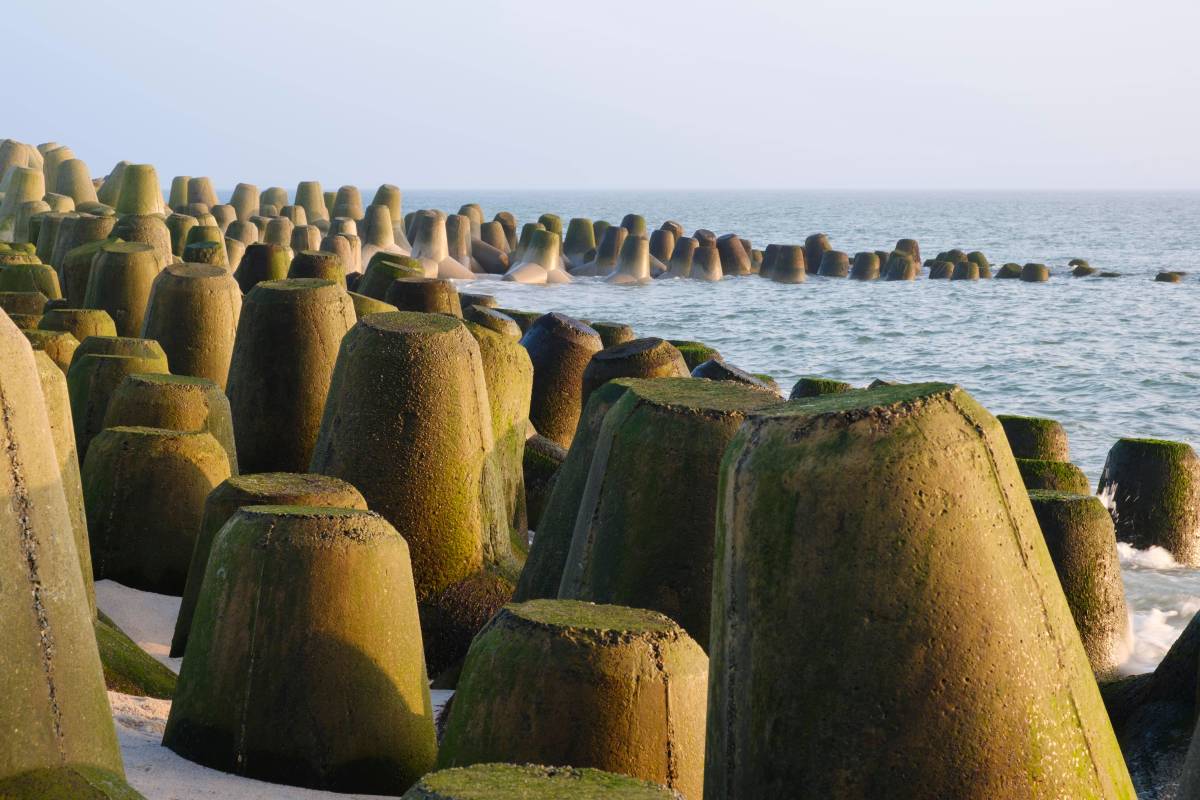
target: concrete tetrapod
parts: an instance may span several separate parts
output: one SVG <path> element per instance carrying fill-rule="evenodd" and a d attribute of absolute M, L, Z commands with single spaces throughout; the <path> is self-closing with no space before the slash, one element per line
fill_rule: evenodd
<path fill-rule="evenodd" d="M 850 279 L 865 281 L 877 280 L 880 276 L 880 257 L 875 252 L 864 251 L 856 253 L 849 274 Z"/>
<path fill-rule="evenodd" d="M 705 649 L 709 638 L 714 533 L 719 469 L 723 453 L 749 412 L 783 402 L 778 396 L 748 385 L 684 378 L 627 381 L 624 394 L 606 415 L 599 436 L 577 515 L 558 597 L 658 610 L 675 620 Z"/>
<path fill-rule="evenodd" d="M 769 392 L 779 398 L 780 393 L 773 380 L 769 383 L 765 378 L 746 372 L 735 366 L 724 362 L 718 358 L 711 358 L 696 366 L 690 373 L 692 378 L 702 378 L 715 381 L 727 381 L 740 383 Z"/>
<path fill-rule="evenodd" d="M 288 250 L 284 246 L 273 244 L 255 243 L 247 246 L 245 253 L 233 275 L 243 293 L 248 294 L 260 282 L 284 280 L 287 275 L 289 264 Z"/>
<path fill-rule="evenodd" d="M 854 387 L 849 383 L 832 379 L 813 376 L 806 376 L 800 378 L 792 387 L 788 400 L 816 397 L 824 395 L 843 393 L 852 391 Z"/>
<path fill-rule="evenodd" d="M 457 290 L 448 278 L 399 278 L 392 281 L 384 294 L 384 301 L 403 311 L 444 314 L 462 319 L 462 309 Z"/>
<path fill-rule="evenodd" d="M 804 248 L 797 245 L 779 245 L 776 250 L 769 274 L 770 279 L 776 282 L 789 284 L 805 282 L 808 273 Z"/>
<path fill-rule="evenodd" d="M 242 303 L 242 296 L 238 284 L 226 269 L 217 266 L 197 264 L 172 264 L 159 273 L 153 283 L 141 332 L 142 337 L 157 340 L 163 347 L 172 373 L 208 379 L 224 390 L 227 380 Z"/>
<path fill-rule="evenodd" d="M 580 266 L 573 268 L 571 274 L 578 276 L 602 276 L 611 273 L 616 266 L 618 256 L 628 235 L 628 231 L 622 226 L 608 226 L 599 238 L 599 244 L 595 251 L 594 257 Z"/>
<path fill-rule="evenodd" d="M 1133 798 L 1134 792 L 1048 551 L 999 423 L 960 388 L 941 383 L 882 387 L 785 404 L 749 417 L 723 458 L 717 517 L 706 776 L 706 798 L 791 797 L 1046 797 Z"/>
<path fill-rule="evenodd" d="M 171 247 L 171 235 L 163 218 L 158 215 L 128 215 L 120 217 L 112 230 L 111 236 L 119 240 L 149 244 L 154 250 L 159 268 L 164 267 L 175 260 Z"/>
<path fill-rule="evenodd" d="M 1012 415 L 997 415 L 997 419 L 1001 424 L 1008 440 L 1013 456 L 1019 459 L 1034 459 L 1067 462 L 1069 458 L 1068 437 L 1062 425 L 1054 419 Z"/>
<path fill-rule="evenodd" d="M 142 373 L 125 376 L 110 397 L 103 421 L 103 427 L 134 426 L 165 429 L 186 432 L 206 432 L 212 435 L 227 455 L 231 475 L 239 473 L 230 404 L 218 384 L 203 378 L 166 374 Z"/>
<path fill-rule="evenodd" d="M 61 371 L 65 375 L 70 365 L 73 355 L 79 344 L 78 340 L 69 332 L 44 330 L 40 329 L 24 330 L 24 334 L 36 351 L 44 352 Z"/>
<path fill-rule="evenodd" d="M 188 646 L 162 743 L 186 758 L 220 770 L 268 781 L 346 792 L 396 795 L 408 789 L 433 763 L 437 749 L 407 543 L 382 517 L 370 511 L 296 506 L 247 506 L 236 512 L 215 539 L 195 611 Z"/>
<path fill-rule="evenodd" d="M 653 611 L 560 600 L 539 600 L 507 606 L 477 635 L 468 653 L 447 720 L 438 758 L 439 768 L 494 762 L 544 763 L 601 769 L 666 785 L 690 800 L 700 800 L 703 791 L 705 703 L 708 663 L 703 652 L 674 621 Z"/>
<path fill-rule="evenodd" d="M 369 314 L 391 312 L 399 310 L 396 306 L 373 298 L 358 294 L 354 292 L 348 292 L 349 295 L 354 305 L 356 319 L 360 319 Z"/>
<path fill-rule="evenodd" d="M 399 312 L 366 316 L 343 338 L 309 471 L 341 478 L 359 489 L 371 507 L 395 526 L 410 546 L 418 601 L 480 569 L 483 556 L 482 531 L 485 520 L 503 518 L 503 508 L 482 508 L 490 493 L 482 491 L 485 461 L 494 448 L 489 401 L 479 347 L 463 322 L 445 315 Z M 420 476 L 420 480 L 396 481 L 398 475 Z"/>
<path fill-rule="evenodd" d="M 598 770 L 509 764 L 481 764 L 468 767 L 441 770 L 424 775 L 400 800 L 561 800 L 566 797 L 575 800 L 682 800 L 682 795 L 660 784 Z"/>
<path fill-rule="evenodd" d="M 1071 462 L 1034 459 L 1015 458 L 1016 462 L 1026 489 L 1058 491 L 1074 494 L 1087 495 L 1091 493 L 1090 483 L 1081 469 Z"/>
<path fill-rule="evenodd" d="M 34 356 L 48 420 L 54 444 L 55 453 L 81 573 L 83 577 L 87 600 L 93 616 L 95 609 L 93 574 L 82 490 L 79 461 L 77 456 L 68 389 L 62 370 L 43 352 L 35 352 Z"/>
<path fill-rule="evenodd" d="M 103 246 L 96 255 L 90 270 L 83 307 L 107 311 L 112 319 L 120 336 L 135 337 L 140 335 L 153 284 L 159 272 L 158 260 L 152 246 L 137 242 L 115 242 Z"/>
<path fill-rule="evenodd" d="M 715 246 L 705 246 L 701 245 L 694 250 L 692 261 L 692 267 L 689 275 L 690 279 L 711 282 L 721 281 L 723 274 L 719 254 Z"/>
<path fill-rule="evenodd" d="M 582 375 L 581 401 L 584 406 L 593 391 L 609 381 L 618 378 L 688 377 L 690 372 L 684 357 L 674 345 L 660 338 L 648 337 L 606 347 L 592 356 Z"/>
<path fill-rule="evenodd" d="M 299 473 L 259 473 L 252 475 L 233 475 L 214 488 L 205 499 L 202 518 L 189 564 L 187 578 L 170 648 L 171 657 L 183 656 L 186 649 L 193 618 L 214 543 L 220 531 L 239 509 L 246 506 L 279 505 L 367 510 L 367 504 L 359 491 L 344 481 L 328 476 Z"/>
<path fill-rule="evenodd" d="M 75 545 L 56 444 L 47 413 L 34 354 L 24 336 L 8 321 L 0 318 L 0 442 L 5 461 L 0 482 L 0 614 L 6 643 L 0 654 L 0 688 L 6 700 L 0 704 L 0 782 L 31 771 L 67 767 L 99 768 L 123 777 L 122 764 L 102 678 L 80 558 Z"/>
<path fill-rule="evenodd" d="M 45 311 L 38 326 L 39 330 L 69 332 L 81 343 L 90 336 L 109 337 L 116 337 L 116 327 L 108 313 L 100 309 L 60 308 Z"/>
<path fill-rule="evenodd" d="M 582 376 L 593 355 L 603 349 L 600 337 L 593 329 L 578 320 L 554 312 L 540 316 L 529 328 L 520 341 L 528 351 L 534 368 L 533 392 L 530 409 L 530 420 L 537 432 L 565 447 L 569 447 L 582 410 Z"/>
<path fill-rule="evenodd" d="M 549 438 L 540 446 L 536 436 L 527 441 L 526 453 L 534 452 L 533 464 L 547 484 L 551 483 L 541 514 L 530 513 L 531 525 L 536 532 L 514 594 L 514 600 L 521 601 L 545 598 L 557 598 L 578 514 L 605 416 L 626 391 L 631 379 L 616 379 L 604 384 L 592 393 L 584 410 L 575 436 L 564 458 L 551 447 L 562 447 Z"/>
<path fill-rule="evenodd" d="M 843 278 L 849 276 L 850 266 L 850 260 L 848 254 L 840 251 L 830 250 L 823 253 L 821 262 L 818 268 L 818 274 L 825 277 Z"/>
<path fill-rule="evenodd" d="M 462 664 L 475 636 L 500 609 L 511 601 L 514 588 L 511 580 L 485 568 L 451 584 L 418 604 L 427 670 L 433 678 L 431 689 L 454 689 L 460 676 Z"/>
<path fill-rule="evenodd" d="M 569 220 L 562 248 L 562 255 L 572 269 L 581 266 L 593 257 L 597 246 L 592 220 L 586 218 L 576 217 Z"/>
<path fill-rule="evenodd" d="M 512 582 L 516 582 L 528 550 L 528 522 L 526 514 L 523 457 L 529 422 L 530 397 L 532 392 L 533 368 L 527 352 L 518 339 L 474 322 L 467 322 L 466 326 L 479 347 L 491 417 L 493 448 L 486 458 L 482 486 L 481 508 L 485 514 L 482 539 L 484 564 Z"/>
<path fill-rule="evenodd" d="M 705 361 L 715 358 L 719 360 L 721 356 L 717 350 L 701 342 L 688 340 L 668 340 L 671 344 L 675 346 L 683 356 L 689 370 L 694 369 Z"/>
<path fill-rule="evenodd" d="M 1131 642 L 1129 619 L 1112 521 L 1106 509 L 1097 497 L 1054 491 L 1030 491 L 1030 500 L 1093 671 L 1099 681 L 1115 677 L 1118 668 L 1128 654 Z"/>
<path fill-rule="evenodd" d="M 809 274 L 817 274 L 825 253 L 832 250 L 828 237 L 821 232 L 807 237 L 804 246 L 806 267 Z"/>
<path fill-rule="evenodd" d="M 357 322 L 353 302 L 345 290 L 333 282 L 311 279 L 260 282 L 245 296 L 234 345 L 227 390 L 233 417 L 239 462 L 244 473 L 279 471 L 307 472 L 342 338 Z"/>
<path fill-rule="evenodd" d="M 1181 564 L 1200 566 L 1200 460 L 1191 446 L 1185 443 L 1151 439 L 1122 438 L 1110 450 L 1096 491 L 1108 507 L 1113 518 L 1118 541 L 1128 542 L 1141 549 L 1157 546 L 1164 548 Z"/>
<path fill-rule="evenodd" d="M 388 288 L 393 281 L 403 278 L 422 278 L 425 274 L 420 262 L 407 256 L 388 253 L 377 253 L 366 266 L 363 276 L 356 289 L 358 293 L 381 301 L 385 299 Z"/>
<path fill-rule="evenodd" d="M 169 372 L 165 354 L 156 341 L 124 337 L 109 337 L 91 336 L 84 340 L 76 350 L 67 373 L 68 388 L 78 456 L 82 465 L 92 438 L 101 431 L 111 397 L 126 376 L 137 373 L 156 373 L 165 374 Z"/>
<path fill-rule="evenodd" d="M 228 454 L 211 434 L 131 426 L 107 428 L 94 438 L 82 465 L 82 479 L 95 578 L 110 578 L 132 588 L 181 596 L 201 520 L 205 497 L 230 474 Z"/>
<path fill-rule="evenodd" d="M 632 327 L 624 323 L 589 320 L 585 322 L 598 333 L 605 348 L 632 341 L 637 337 Z"/>
<path fill-rule="evenodd" d="M 555 483 L 558 471 L 566 457 L 568 451 L 538 433 L 526 439 L 523 456 L 523 471 L 525 490 L 525 505 L 530 530 L 537 530 L 547 501 Z"/>
<path fill-rule="evenodd" d="M 519 343 L 522 333 L 518 324 L 511 318 L 495 309 L 478 305 L 467 305 L 464 311 L 464 319 L 479 325 L 489 330 L 509 338 Z"/>
<path fill-rule="evenodd" d="M 614 270 L 604 278 L 607 283 L 618 284 L 645 284 L 651 280 L 649 247 L 648 238 L 644 235 L 631 235 L 627 236 L 622 246 Z"/>
<path fill-rule="evenodd" d="M 87 243 L 106 239 L 116 225 L 116 216 L 105 217 L 93 215 L 89 213 L 76 213 L 66 216 L 59 224 L 58 234 L 54 238 L 54 248 L 48 259 L 43 259 L 60 271 L 59 276 L 66 290 L 66 280 L 60 269 L 68 254 L 74 249 Z M 79 300 L 83 299 L 81 294 Z"/>
<path fill-rule="evenodd" d="M 288 268 L 287 279 L 313 279 L 333 281 L 344 288 L 346 284 L 346 270 L 340 257 L 335 253 L 319 250 L 309 250 L 295 253 Z"/>
<path fill-rule="evenodd" d="M 911 281 L 915 280 L 920 271 L 920 262 L 913 261 L 908 255 L 900 252 L 894 252 L 889 256 L 884 269 L 884 281 Z"/>
<path fill-rule="evenodd" d="M 565 275 L 559 265 L 561 260 L 561 241 L 557 234 L 544 230 L 538 229 L 532 231 L 528 245 L 514 259 L 514 264 L 503 276 L 503 280 L 531 284 L 544 284 L 550 281 L 550 275 L 555 272 L 560 273 L 559 278 Z"/>
<path fill-rule="evenodd" d="M 693 237 L 682 237 L 676 240 L 669 260 L 668 271 L 661 277 L 666 278 L 689 278 L 693 267 L 694 254 L 699 244 Z"/>

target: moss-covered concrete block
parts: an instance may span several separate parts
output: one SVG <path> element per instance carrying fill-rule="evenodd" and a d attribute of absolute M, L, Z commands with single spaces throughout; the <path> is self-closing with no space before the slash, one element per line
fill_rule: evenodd
<path fill-rule="evenodd" d="M 703 754 L 707 660 L 699 647 L 670 619 L 654 612 L 570 601 L 543 600 L 507 606 L 478 634 L 468 654 L 446 724 L 437 765 L 442 768 L 494 762 L 547 763 L 599 769 L 661 783 L 694 800 L 701 798 L 704 771 Z"/>
<path fill-rule="evenodd" d="M 771 796 L 1072 797 L 1133 798 L 1134 791 L 1041 531 L 999 423 L 959 387 L 940 384 L 894 386 L 791 402 L 750 416 L 726 451 L 719 494 L 712 628 L 706 796 L 709 800 Z"/>
<path fill-rule="evenodd" d="M 400 795 L 432 767 L 437 749 L 407 543 L 379 515 L 363 510 L 251 505 L 238 511 L 215 539 L 162 743 L 186 758 L 220 770 L 268 781 L 345 792 Z"/>

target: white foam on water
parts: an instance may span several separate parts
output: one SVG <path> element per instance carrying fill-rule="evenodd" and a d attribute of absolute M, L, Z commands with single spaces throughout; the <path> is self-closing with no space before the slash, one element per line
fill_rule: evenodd
<path fill-rule="evenodd" d="M 1150 672 L 1154 669 L 1200 608 L 1200 570 L 1179 565 L 1168 551 L 1156 546 L 1141 551 L 1126 543 L 1117 543 L 1131 624 L 1132 646 L 1128 656 L 1120 668 L 1121 674 L 1128 675 Z"/>

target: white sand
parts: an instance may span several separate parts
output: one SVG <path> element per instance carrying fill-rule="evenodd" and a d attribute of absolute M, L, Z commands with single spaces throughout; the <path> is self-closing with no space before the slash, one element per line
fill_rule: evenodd
<path fill-rule="evenodd" d="M 375 796 L 318 791 L 257 781 L 210 769 L 186 760 L 160 744 L 171 704 L 169 700 L 132 696 L 110 691 L 108 695 L 119 739 L 128 782 L 149 800 L 312 800 L 319 798 L 350 800 Z M 135 642 L 177 673 L 181 660 L 167 657 L 180 602 L 179 598 L 138 591 L 109 580 L 96 582 L 97 606 Z M 435 715 L 453 694 L 449 691 L 432 691 Z"/>

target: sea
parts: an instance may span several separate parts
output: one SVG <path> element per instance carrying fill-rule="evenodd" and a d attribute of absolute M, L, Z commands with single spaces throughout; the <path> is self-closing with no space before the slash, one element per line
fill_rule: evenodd
<path fill-rule="evenodd" d="M 751 372 L 771 374 L 786 392 L 799 376 L 818 375 L 864 385 L 876 378 L 904 382 L 937 380 L 960 384 L 992 412 L 1046 416 L 1060 420 L 1070 436 L 1071 456 L 1096 486 L 1109 449 L 1120 436 L 1156 437 L 1200 444 L 1200 342 L 1200 193 L 709 191 L 407 191 L 404 209 L 437 208 L 452 213 L 465 203 L 480 203 L 488 220 L 501 209 L 515 214 L 520 225 L 550 211 L 566 220 L 578 216 L 618 223 L 626 213 L 642 214 L 653 229 L 666 220 L 679 221 L 687 232 L 700 228 L 739 235 L 760 249 L 770 243 L 799 244 L 811 233 L 824 232 L 838 251 L 890 250 L 899 238 L 918 239 L 923 259 L 952 248 L 983 251 L 992 264 L 1038 262 L 1050 266 L 1052 277 L 1047 283 L 1027 284 L 1016 280 L 861 282 L 812 276 L 803 284 L 783 285 L 752 276 L 707 283 L 685 280 L 657 280 L 646 286 L 611 286 L 598 279 L 578 279 L 567 285 L 533 286 L 483 279 L 459 287 L 496 296 L 501 306 L 629 323 L 639 335 L 700 340 L 717 348 L 727 361 Z M 1123 671 L 1129 675 L 1152 670 L 1200 607 L 1200 570 L 1180 566 L 1162 549 L 1140 551 L 1123 544 L 1119 548 L 1133 636 Z M 1072 278 L 1067 262 L 1076 257 L 1120 278 Z M 1191 272 L 1178 284 L 1154 282 L 1159 271 Z"/>

